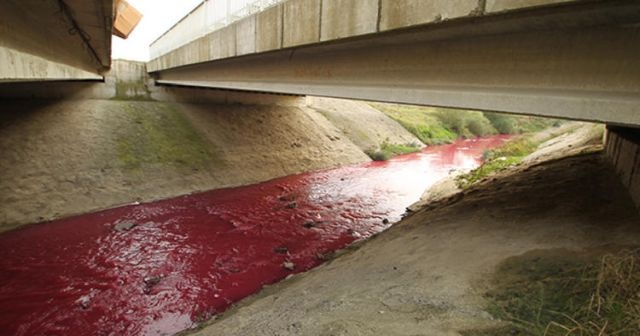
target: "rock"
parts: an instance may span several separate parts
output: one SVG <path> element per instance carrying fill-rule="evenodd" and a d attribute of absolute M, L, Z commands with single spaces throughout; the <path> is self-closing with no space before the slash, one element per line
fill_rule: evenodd
<path fill-rule="evenodd" d="M 287 254 L 289 252 L 288 248 L 284 246 L 280 246 L 273 249 L 274 252 L 280 254 Z"/>
<path fill-rule="evenodd" d="M 318 223 L 313 221 L 308 221 L 310 222 L 306 222 L 303 224 L 303 228 L 304 227 L 308 229 L 312 228 L 317 226 Z"/>
<path fill-rule="evenodd" d="M 146 286 L 152 287 L 156 285 L 162 280 L 162 276 L 148 276 L 143 279 L 143 280 Z"/>
<path fill-rule="evenodd" d="M 114 230 L 119 232 L 128 231 L 137 225 L 135 224 L 137 223 L 130 221 L 123 221 L 116 223 L 114 227 Z"/>
<path fill-rule="evenodd" d="M 284 202 L 291 202 L 295 200 L 295 196 L 293 195 L 283 195 L 278 197 L 279 201 Z"/>
<path fill-rule="evenodd" d="M 296 265 L 293 262 L 287 261 L 282 264 L 282 265 L 284 269 L 291 271 L 295 270 Z"/>
<path fill-rule="evenodd" d="M 85 310 L 89 308 L 90 306 L 90 299 L 89 295 L 87 295 L 80 297 L 77 301 L 76 299 L 76 304 L 80 307 Z"/>

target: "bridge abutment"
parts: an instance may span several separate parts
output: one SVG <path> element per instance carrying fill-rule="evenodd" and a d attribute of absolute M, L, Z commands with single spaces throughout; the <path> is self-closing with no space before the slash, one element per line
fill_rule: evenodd
<path fill-rule="evenodd" d="M 608 126 L 605 153 L 614 166 L 616 172 L 620 177 L 622 182 L 629 191 L 633 200 L 638 208 L 640 208 L 640 129 Z"/>

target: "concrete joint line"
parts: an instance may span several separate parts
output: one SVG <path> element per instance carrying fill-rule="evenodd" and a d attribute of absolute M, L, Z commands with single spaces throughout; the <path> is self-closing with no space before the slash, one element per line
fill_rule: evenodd
<path fill-rule="evenodd" d="M 378 0 L 377 17 L 376 28 L 376 32 L 380 32 L 381 23 L 382 15 L 382 0 Z"/>
<path fill-rule="evenodd" d="M 482 16 L 486 14 L 486 0 L 478 0 L 478 6 L 473 14 L 477 15 L 478 16 Z"/>
<path fill-rule="evenodd" d="M 281 21 L 280 30 L 280 40 L 279 42 L 280 46 L 278 47 L 283 48 L 284 48 L 284 35 L 285 17 L 285 13 L 286 13 L 285 9 L 285 5 L 284 3 L 279 5 L 280 7 L 281 14 L 280 17 Z"/>
<path fill-rule="evenodd" d="M 636 149 L 634 155 L 633 165 L 630 174 L 629 178 L 628 187 L 632 187 L 633 178 L 638 168 L 638 165 L 640 165 L 639 159 L 640 157 L 640 144 L 635 143 L 631 142 L 635 145 Z"/>
<path fill-rule="evenodd" d="M 323 4 L 324 0 L 320 0 L 319 5 L 319 14 L 318 33 L 318 41 L 322 41 L 322 26 L 323 8 Z"/>

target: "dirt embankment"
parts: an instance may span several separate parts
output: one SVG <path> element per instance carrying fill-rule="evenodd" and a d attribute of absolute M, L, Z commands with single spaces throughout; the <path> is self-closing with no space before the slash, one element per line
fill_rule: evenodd
<path fill-rule="evenodd" d="M 600 153 L 591 153 L 524 167 L 516 174 L 503 173 L 414 214 L 379 236 L 323 266 L 278 284 L 247 300 L 195 334 L 200 335 L 485 335 L 496 335 L 492 330 L 503 325 L 488 313 L 485 294 L 492 286 L 493 272 L 509 258 L 536 251 L 545 251 L 545 258 L 554 253 L 560 258 L 569 251 L 615 250 L 622 246 L 636 246 L 640 240 L 640 218 L 627 192 Z"/>
<path fill-rule="evenodd" d="M 339 130 L 314 111 L 301 107 L 281 106 L 186 104 L 134 101 L 96 100 L 72 101 L 3 101 L 0 121 L 0 232 L 25 224 L 93 211 L 135 201 L 149 201 L 205 190 L 255 183 L 290 174 L 369 161 L 368 157 Z"/>
<path fill-rule="evenodd" d="M 603 149 L 602 148 L 604 126 L 597 124 L 578 122 L 569 122 L 559 127 L 552 127 L 536 133 L 522 136 L 528 138 L 532 142 L 538 145 L 535 151 L 522 159 L 522 166 L 518 169 L 525 169 L 530 165 L 553 160 L 586 152 L 591 152 Z M 429 203 L 443 199 L 451 196 L 462 191 L 456 179 L 468 171 L 457 171 L 452 171 L 449 176 L 438 182 L 425 192 L 419 200 L 408 208 L 416 212 Z M 518 170 L 517 166 L 512 168 L 516 168 L 510 172 L 515 174 Z"/>
<path fill-rule="evenodd" d="M 363 151 L 375 151 L 379 149 L 383 143 L 402 145 L 416 145 L 420 147 L 425 146 L 419 139 L 409 132 L 397 122 L 365 102 L 348 100 L 314 97 L 308 97 L 309 107 L 317 111 L 334 125 L 340 129 L 347 137 Z"/>

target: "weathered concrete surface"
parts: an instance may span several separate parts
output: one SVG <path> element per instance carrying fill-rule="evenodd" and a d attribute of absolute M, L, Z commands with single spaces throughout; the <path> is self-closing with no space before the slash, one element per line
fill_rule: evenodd
<path fill-rule="evenodd" d="M 507 112 L 627 125 L 640 125 L 640 68 L 635 63 L 640 57 L 640 27 L 567 27 L 551 34 L 534 31 L 515 32 L 508 35 L 495 34 L 454 39 L 435 40 L 432 35 L 409 32 L 405 35 L 392 34 L 385 39 L 354 47 L 350 44 L 317 46 L 312 50 L 280 51 L 262 55 L 253 55 L 218 63 L 209 63 L 185 68 L 158 72 L 158 79 L 160 83 L 321 96 Z M 471 29 L 483 29 L 482 25 L 475 23 Z M 593 17 L 593 12 L 586 12 L 584 17 Z M 537 24 L 537 18 L 532 18 L 532 24 Z M 561 16 L 558 22 L 565 22 Z"/>
<path fill-rule="evenodd" d="M 260 52 L 278 49 L 282 47 L 283 15 L 283 5 L 277 5 L 257 14 L 256 21 L 256 51 Z"/>
<path fill-rule="evenodd" d="M 32 82 L 28 81 L 0 83 L 0 99 L 32 99 L 55 100 L 92 100 L 99 99 L 106 100 L 110 99 L 119 100 L 152 100 L 162 102 L 193 103 L 224 104 L 265 105 L 297 107 L 306 107 L 306 101 L 304 97 L 288 95 L 276 95 L 272 94 L 203 88 L 172 86 L 157 86 L 147 73 L 145 63 L 120 60 L 113 60 L 111 71 L 104 75 L 104 81 L 44 81 Z"/>
<path fill-rule="evenodd" d="M 318 42 L 320 37 L 321 8 L 322 0 L 297 0 L 293 1 L 289 0 L 283 4 L 284 8 L 283 21 L 284 19 L 283 32 L 283 47 L 289 47 Z"/>
<path fill-rule="evenodd" d="M 429 1 L 417 0 L 382 0 L 381 5 L 381 14 L 380 29 L 381 31 L 399 28 L 428 23 L 438 22 L 444 20 L 468 16 L 472 16 L 482 12 L 479 1 L 459 0 L 433 0 Z"/>
<path fill-rule="evenodd" d="M 236 55 L 238 56 L 256 52 L 256 16 L 250 16 L 238 22 L 236 26 Z"/>
<path fill-rule="evenodd" d="M 0 46 L 0 82 L 25 81 L 53 80 L 80 79 L 86 80 L 91 79 L 99 81 L 102 77 L 94 73 L 60 63 L 56 63 L 43 58 Z"/>
<path fill-rule="evenodd" d="M 608 127 L 606 147 L 606 154 L 614 166 L 616 171 L 620 177 L 622 182 L 629 191 L 637 207 L 640 208 L 640 129 L 634 129 L 614 127 Z"/>
<path fill-rule="evenodd" d="M 373 33 L 430 24 L 428 29 L 435 28 L 443 21 L 473 19 L 487 15 L 501 14 L 537 6 L 553 6 L 561 2 L 566 5 L 581 4 L 582 0 L 503 0 L 486 1 L 481 0 L 297 0 L 290 0 L 251 16 L 226 28 L 209 34 L 217 37 L 203 40 L 213 49 L 227 50 L 229 42 L 221 35 L 232 34 L 238 44 L 235 49 L 237 53 L 222 52 L 209 54 L 210 60 L 216 60 L 258 52 L 270 51 L 285 48 L 307 46 L 320 42 L 324 42 L 364 36 Z M 153 72 L 201 62 L 198 51 L 202 46 L 196 41 L 191 42 L 157 57 L 148 63 L 149 71 Z M 167 39 L 175 40 L 182 27 L 176 27 L 167 34 Z M 151 46 L 152 50 L 163 48 L 165 41 L 161 38 Z M 255 20 L 256 33 L 252 41 L 249 35 L 252 20 Z M 188 19 L 184 24 L 189 24 Z"/>
<path fill-rule="evenodd" d="M 88 72 L 98 74 L 109 67 L 111 59 L 111 37 L 113 17 L 113 0 L 86 1 L 82 0 L 52 1 L 37 1 L 7 0 L 0 2 L 0 47 L 12 49 L 18 52 L 35 56 L 57 64 L 62 64 Z M 39 77 L 46 78 L 47 73 L 40 67 L 34 67 L 25 79 L 30 79 Z M 5 78 L 6 74 L 0 73 L 0 79 Z"/>
<path fill-rule="evenodd" d="M 486 12 L 490 13 L 495 12 L 524 8 L 537 6 L 541 6 L 560 3 L 569 2 L 575 0 L 486 0 Z"/>
<path fill-rule="evenodd" d="M 322 23 L 321 40 L 325 41 L 377 32 L 379 8 L 379 0 L 324 0 L 322 6 L 322 14 L 321 21 Z"/>
<path fill-rule="evenodd" d="M 211 56 L 214 60 L 226 58 L 236 56 L 236 49 L 237 51 L 236 42 L 236 33 L 237 25 L 231 25 L 220 30 L 216 31 L 209 35 L 210 36 L 209 45 Z"/>

